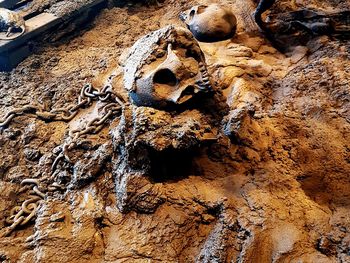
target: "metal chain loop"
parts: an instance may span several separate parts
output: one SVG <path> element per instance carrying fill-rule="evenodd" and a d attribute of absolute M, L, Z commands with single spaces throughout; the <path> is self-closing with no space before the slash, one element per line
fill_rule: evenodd
<path fill-rule="evenodd" d="M 65 143 L 63 144 L 62 149 L 60 153 L 56 158 L 53 163 L 51 167 L 52 172 L 56 169 L 59 162 L 64 159 L 69 162 L 71 162 L 68 152 L 75 147 L 78 140 L 81 136 L 88 134 L 95 134 L 102 130 L 105 125 L 106 121 L 114 114 L 118 112 L 121 113 L 122 107 L 125 105 L 113 102 L 104 106 L 102 110 L 102 116 L 99 116 L 86 123 L 84 127 L 80 129 L 73 130 L 69 132 L 69 137 Z"/>
<path fill-rule="evenodd" d="M 79 110 L 87 106 L 91 105 L 93 100 L 98 100 L 102 102 L 105 102 L 111 99 L 112 95 L 114 95 L 118 103 L 123 103 L 121 98 L 117 95 L 113 93 L 111 85 L 107 85 L 100 91 L 93 88 L 91 84 L 87 84 L 82 87 L 78 99 L 78 103 L 70 105 L 64 108 L 59 108 L 48 111 L 43 110 L 42 107 L 37 106 L 33 105 L 27 105 L 21 108 L 11 110 L 5 115 L 3 119 L 0 119 L 0 128 L 3 128 L 9 125 L 10 123 L 15 117 L 23 115 L 32 113 L 36 117 L 48 121 L 61 121 L 68 122 L 72 120 L 77 114 Z"/>
<path fill-rule="evenodd" d="M 9 217 L 4 220 L 9 225 L 3 234 L 4 237 L 8 236 L 19 226 L 23 226 L 30 222 L 36 215 L 39 204 L 39 202 L 45 198 L 44 190 L 40 187 L 40 181 L 36 179 L 24 179 L 21 183 L 22 187 L 20 188 L 19 193 L 26 191 L 28 191 L 29 194 L 20 206 L 16 206 L 11 209 Z"/>
<path fill-rule="evenodd" d="M 113 92 L 113 87 L 109 84 L 103 87 L 100 91 L 93 88 L 91 84 L 87 84 L 81 89 L 77 104 L 72 104 L 67 107 L 54 109 L 48 112 L 43 110 L 39 107 L 31 105 L 27 105 L 21 108 L 12 110 L 6 114 L 3 120 L 0 119 L 0 129 L 9 125 L 14 117 L 26 114 L 33 114 L 38 118 L 49 121 L 63 121 L 68 122 L 76 116 L 81 109 L 92 104 L 93 99 L 105 103 L 110 102 L 102 108 L 101 115 L 86 123 L 85 128 L 74 130 L 69 132 L 69 137 L 62 147 L 61 151 L 54 161 L 51 168 L 52 175 L 60 161 L 64 159 L 71 163 L 68 153 L 75 147 L 80 137 L 87 134 L 95 134 L 102 130 L 109 118 L 116 113 L 121 113 L 124 103 L 123 99 L 117 94 Z M 65 190 L 64 186 L 54 182 L 45 189 L 41 187 L 40 180 L 34 179 L 24 179 L 21 183 L 22 187 L 20 188 L 19 193 L 27 192 L 29 194 L 20 206 L 16 206 L 11 209 L 9 217 L 4 220 L 9 225 L 5 230 L 2 236 L 9 236 L 17 227 L 27 225 L 36 215 L 40 201 L 45 199 L 45 192 L 51 192 L 59 190 Z M 49 178 L 42 178 L 41 181 L 46 180 Z"/>
<path fill-rule="evenodd" d="M 14 109 L 10 111 L 5 115 L 3 120 L 0 120 L 0 127 L 7 126 L 12 120 L 14 118 L 17 116 L 22 115 L 28 113 L 35 113 L 38 111 L 38 107 L 37 107 L 33 105 L 27 105 L 21 108 Z"/>

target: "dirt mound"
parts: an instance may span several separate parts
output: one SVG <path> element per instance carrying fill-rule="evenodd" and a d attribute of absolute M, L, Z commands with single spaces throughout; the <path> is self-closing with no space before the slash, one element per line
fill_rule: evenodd
<path fill-rule="evenodd" d="M 80 35 L 57 42 L 36 47 L 36 52 L 10 73 L 0 73 L 0 107 L 1 117 L 11 110 L 29 104 L 35 104 L 47 110 L 60 108 L 77 102 L 82 87 L 88 82 L 101 89 L 111 75 L 113 89 L 125 102 L 124 118 L 117 114 L 107 120 L 100 131 L 80 138 L 75 146 L 67 152 L 71 160 L 60 160 L 54 175 L 57 184 L 54 191 L 47 190 L 44 200 L 40 201 L 37 214 L 28 224 L 16 228 L 9 236 L 0 238 L 0 259 L 5 262 L 231 262 L 350 262 L 350 96 L 349 89 L 350 69 L 349 43 L 322 37 L 316 38 L 306 46 L 295 47 L 290 54 L 283 54 L 274 48 L 258 30 L 247 13 L 254 5 L 254 1 L 220 1 L 231 6 L 238 19 L 237 34 L 233 39 L 210 44 L 200 43 L 206 58 L 210 75 L 215 83 L 216 94 L 213 99 L 215 104 L 203 103 L 200 110 L 191 108 L 179 112 L 164 113 L 147 108 L 132 109 L 123 86 L 119 61 L 139 37 L 169 24 L 183 26 L 177 14 L 193 5 L 212 1 L 177 1 L 169 0 L 159 5 L 132 4 L 103 10 Z M 50 187 L 51 166 L 63 148 L 63 142 L 69 139 L 69 132 L 100 115 L 102 102 L 96 100 L 80 112 L 69 122 L 46 121 L 31 115 L 17 116 L 0 134 L 0 228 L 7 229 L 11 209 L 27 200 L 29 191 L 20 193 L 21 183 L 26 178 L 39 179 L 42 192 Z M 333 7 L 348 8 L 350 1 L 294 1 L 297 7 L 309 3 L 320 9 Z M 130 142 L 142 144 L 135 156 L 130 149 L 131 163 L 118 161 L 126 144 L 117 141 L 124 137 Z M 218 133 L 214 142 L 202 143 L 198 136 L 206 130 L 206 124 Z M 116 183 L 117 171 L 143 171 L 146 163 L 149 174 L 135 174 Z M 183 144 L 159 155 L 159 145 L 170 145 L 178 140 Z M 177 152 L 173 150 L 190 145 L 196 145 L 194 151 Z M 280 1 L 273 10 L 287 10 L 286 1 Z M 129 122 L 126 130 L 122 130 L 123 120 Z M 122 199 L 124 211 L 118 204 Z M 175 126 L 179 119 L 182 127 Z M 157 116 L 160 124 L 154 123 Z"/>

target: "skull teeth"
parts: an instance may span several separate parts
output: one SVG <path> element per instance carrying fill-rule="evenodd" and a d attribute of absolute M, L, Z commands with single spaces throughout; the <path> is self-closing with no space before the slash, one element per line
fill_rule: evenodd
<path fill-rule="evenodd" d="M 200 62 L 199 65 L 200 72 L 201 71 L 207 71 L 206 66 L 204 63 Z"/>
<path fill-rule="evenodd" d="M 198 85 L 200 90 L 208 90 L 212 89 L 211 84 L 208 78 L 206 81 L 204 78 L 202 81 L 197 81 L 196 84 Z"/>
<path fill-rule="evenodd" d="M 205 81 L 204 84 L 206 86 L 210 86 L 210 84 L 209 80 L 207 81 Z"/>
<path fill-rule="evenodd" d="M 200 69 L 200 71 L 202 74 L 203 75 L 208 75 L 208 73 L 206 69 Z"/>

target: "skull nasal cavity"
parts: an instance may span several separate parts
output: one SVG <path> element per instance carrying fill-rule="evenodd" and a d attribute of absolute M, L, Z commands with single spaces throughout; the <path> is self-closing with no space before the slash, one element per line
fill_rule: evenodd
<path fill-rule="evenodd" d="M 153 83 L 164 84 L 171 86 L 175 86 L 177 83 L 177 79 L 175 75 L 171 70 L 167 69 L 162 69 L 155 73 L 153 80 L 155 82 Z"/>

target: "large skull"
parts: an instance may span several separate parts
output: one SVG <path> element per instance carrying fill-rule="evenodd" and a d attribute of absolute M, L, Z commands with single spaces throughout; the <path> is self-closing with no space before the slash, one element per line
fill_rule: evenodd
<path fill-rule="evenodd" d="M 186 11 L 181 13 L 180 16 L 181 20 L 184 21 L 189 29 L 193 34 L 197 40 L 204 42 L 213 42 L 225 40 L 230 39 L 235 34 L 237 25 L 237 20 L 235 16 L 232 12 L 229 7 L 224 6 L 216 4 L 209 5 L 197 5 Z"/>
<path fill-rule="evenodd" d="M 158 108 L 163 108 L 172 105 L 182 104 L 190 99 L 198 93 L 212 91 L 211 85 L 207 71 L 204 56 L 198 44 L 189 31 L 185 29 L 171 26 L 169 26 L 151 33 L 138 40 L 131 49 L 124 64 L 124 84 L 129 93 L 131 99 L 134 104 L 138 106 L 148 106 Z"/>

